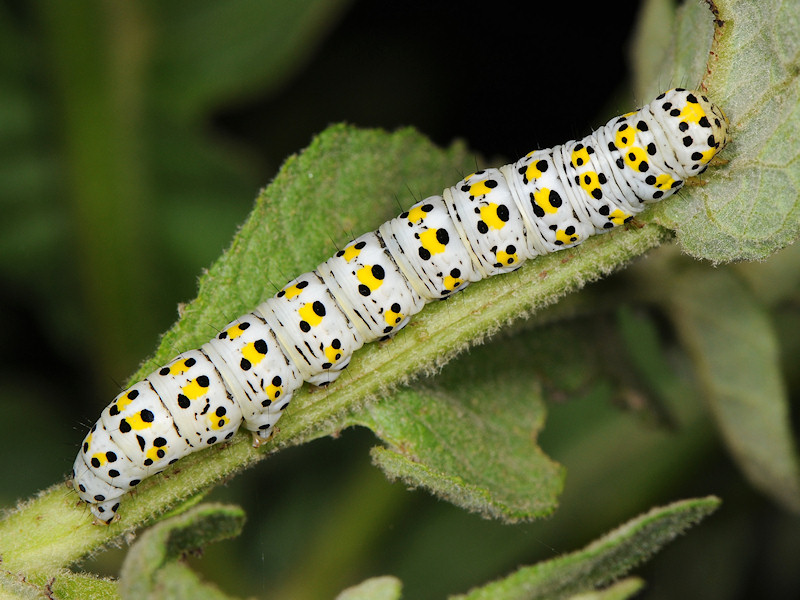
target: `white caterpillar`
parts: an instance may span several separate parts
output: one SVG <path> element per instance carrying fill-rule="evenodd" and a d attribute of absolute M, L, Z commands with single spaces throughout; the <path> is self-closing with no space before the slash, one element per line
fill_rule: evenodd
<path fill-rule="evenodd" d="M 517 269 L 527 259 L 579 244 L 586 238 L 629 221 L 647 205 L 675 193 L 688 177 L 699 174 L 728 141 L 728 122 L 722 111 L 700 93 L 674 88 L 640 110 L 616 118 L 582 140 L 532 152 L 513 164 L 473 173 L 440 195 L 427 198 L 372 232 L 360 236 L 313 271 L 299 276 L 253 311 L 226 325 L 222 332 L 198 350 L 187 351 L 116 397 L 85 438 L 71 474 L 74 487 L 99 521 L 110 524 L 116 518 L 121 497 L 145 478 L 160 472 L 185 455 L 231 438 L 242 423 L 254 434 L 255 445 L 267 440 L 294 392 L 306 381 L 319 386 L 333 382 L 363 344 L 395 335 L 427 302 L 444 298 L 478 280 Z"/>

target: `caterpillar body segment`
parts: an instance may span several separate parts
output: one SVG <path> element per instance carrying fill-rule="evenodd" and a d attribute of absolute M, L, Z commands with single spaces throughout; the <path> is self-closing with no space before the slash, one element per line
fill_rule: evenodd
<path fill-rule="evenodd" d="M 412 287 L 426 302 L 447 297 L 453 293 L 464 289 L 472 282 L 478 281 L 482 278 L 471 258 L 471 253 L 464 244 L 441 196 L 432 196 L 414 205 L 399 216 L 383 224 L 378 230 L 395 262 Z"/>
<path fill-rule="evenodd" d="M 379 232 L 370 232 L 354 240 L 318 268 L 323 280 L 345 312 L 347 317 L 365 341 L 388 338 L 407 324 L 411 316 L 421 311 L 425 304 L 425 299 L 415 291 L 392 257 Z"/>
<path fill-rule="evenodd" d="M 272 329 L 258 311 L 254 311 L 239 318 L 225 326 L 218 335 L 201 348 L 212 358 L 215 354 L 227 367 L 228 376 L 222 375 L 225 381 L 239 402 L 245 427 L 264 441 L 272 435 L 273 427 L 291 399 L 293 392 L 304 383 L 300 370 L 287 355 Z"/>
<path fill-rule="evenodd" d="M 320 386 L 334 382 L 361 345 L 392 336 L 429 302 L 445 298 L 483 278 L 513 271 L 530 258 L 577 245 L 589 237 L 626 223 L 647 206 L 677 192 L 688 177 L 701 173 L 728 141 L 728 122 L 722 111 L 699 92 L 674 88 L 639 110 L 616 118 L 583 139 L 532 152 L 512 164 L 473 173 L 438 196 L 428 197 L 374 231 L 356 238 L 313 271 L 300 275 L 253 311 L 233 321 L 200 349 L 186 352 L 118 395 L 107 407 L 84 440 L 73 467 L 71 483 L 99 522 L 110 523 L 116 518 L 121 497 L 147 477 L 160 472 L 185 455 L 231 438 L 241 424 L 254 434 L 255 443 L 269 439 L 280 416 L 303 381 Z"/>

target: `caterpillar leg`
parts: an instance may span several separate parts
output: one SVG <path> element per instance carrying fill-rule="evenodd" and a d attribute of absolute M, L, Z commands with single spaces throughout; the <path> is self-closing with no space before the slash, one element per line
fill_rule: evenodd
<path fill-rule="evenodd" d="M 258 448 L 262 445 L 268 442 L 273 438 L 275 433 L 274 429 L 270 429 L 268 432 L 256 431 L 251 431 L 252 439 L 252 444 L 253 448 Z"/>

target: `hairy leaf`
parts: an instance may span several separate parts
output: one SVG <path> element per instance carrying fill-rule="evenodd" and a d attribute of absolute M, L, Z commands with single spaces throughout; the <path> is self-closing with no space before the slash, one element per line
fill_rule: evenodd
<path fill-rule="evenodd" d="M 607 584 L 628 572 L 634 567 L 714 511 L 719 505 L 719 500 L 712 497 L 680 501 L 664 507 L 655 508 L 646 514 L 632 520 L 580 550 L 533 566 L 523 567 L 508 577 L 474 590 L 452 600 L 523 600 L 568 598 L 574 595 L 585 593 Z"/>

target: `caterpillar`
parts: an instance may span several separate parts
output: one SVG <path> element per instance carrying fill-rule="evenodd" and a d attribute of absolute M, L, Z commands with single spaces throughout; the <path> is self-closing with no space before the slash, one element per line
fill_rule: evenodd
<path fill-rule="evenodd" d="M 187 454 L 230 439 L 242 423 L 251 432 L 256 446 L 270 439 L 277 421 L 303 381 L 320 387 L 334 382 L 358 349 L 366 343 L 390 338 L 430 301 L 443 299 L 484 278 L 516 270 L 528 259 L 577 245 L 587 238 L 626 223 L 647 206 L 677 192 L 688 178 L 701 173 L 728 141 L 728 120 L 720 109 L 699 92 L 677 88 L 662 94 L 640 110 L 620 116 L 581 140 L 530 153 L 514 163 L 473 173 L 440 195 L 428 197 L 373 231 L 358 237 L 312 271 L 299 276 L 251 312 L 227 324 L 218 335 L 199 349 L 187 351 L 117 396 L 104 410 L 84 439 L 69 480 L 98 522 L 108 524 L 117 519 L 121 498 L 144 479 L 158 473 Z"/>

